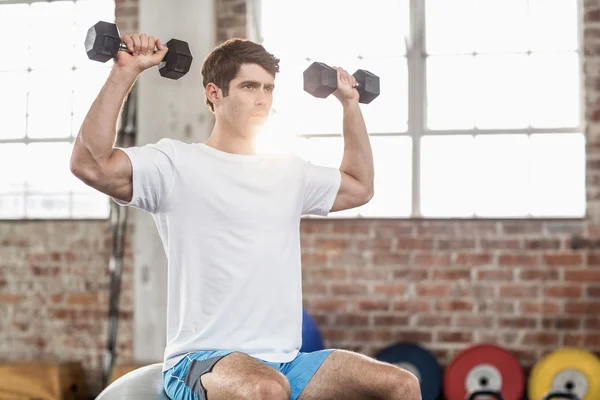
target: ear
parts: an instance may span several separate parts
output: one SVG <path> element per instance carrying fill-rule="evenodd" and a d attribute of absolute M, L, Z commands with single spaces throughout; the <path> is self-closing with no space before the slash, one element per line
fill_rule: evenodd
<path fill-rule="evenodd" d="M 222 99 L 222 90 L 215 84 L 211 82 L 212 83 L 208 83 L 205 89 L 205 94 L 208 100 L 209 100 L 215 105 L 219 104 L 221 99 Z"/>

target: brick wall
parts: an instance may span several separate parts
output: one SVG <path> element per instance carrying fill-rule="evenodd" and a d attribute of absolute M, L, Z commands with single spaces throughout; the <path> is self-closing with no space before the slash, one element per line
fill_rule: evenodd
<path fill-rule="evenodd" d="M 574 345 L 600 350 L 600 250 L 569 250 L 569 238 L 573 232 L 600 237 L 600 17 L 600 0 L 585 0 L 584 36 L 587 138 L 588 217 L 586 221 L 368 221 L 303 221 L 302 236 L 306 307 L 318 320 L 328 346 L 348 348 L 372 354 L 382 347 L 399 340 L 417 340 L 436 352 L 445 364 L 458 349 L 476 341 L 493 341 L 514 350 L 525 365 L 531 365 L 544 353 L 559 346 Z M 107 269 L 111 243 L 108 222 L 30 221 L 0 224 L 0 359 L 37 360 L 41 359 L 80 360 L 84 363 L 91 393 L 100 390 L 101 358 L 106 342 L 109 279 Z M 126 254 L 118 341 L 119 362 L 128 362 L 132 355 L 132 257 L 130 244 Z M 220 0 L 217 7 L 218 41 L 234 36 L 245 36 L 245 0 Z M 117 0 L 117 22 L 122 32 L 136 32 L 138 7 L 136 0 Z M 129 226 L 128 241 L 132 238 L 134 226 Z"/>

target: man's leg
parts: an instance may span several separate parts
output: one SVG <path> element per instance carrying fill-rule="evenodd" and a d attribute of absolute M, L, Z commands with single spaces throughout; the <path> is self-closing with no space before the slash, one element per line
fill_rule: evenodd
<path fill-rule="evenodd" d="M 227 400 L 236 399 L 259 400 L 288 400 L 290 395 L 290 386 L 286 377 L 279 371 L 245 354 L 236 352 L 220 356 L 217 351 L 216 356 L 211 356 L 194 359 L 193 353 L 182 367 L 176 367 L 171 375 L 167 374 L 169 382 L 167 393 L 172 400 L 186 400 L 190 399 L 211 400 Z"/>
<path fill-rule="evenodd" d="M 299 396 L 297 400 L 322 400 L 337 399 L 352 400 L 377 399 L 394 400 L 398 399 L 407 400 L 421 400 L 421 394 L 418 379 L 411 373 L 394 365 L 382 362 L 361 354 L 343 350 L 335 350 L 326 358 Z"/>

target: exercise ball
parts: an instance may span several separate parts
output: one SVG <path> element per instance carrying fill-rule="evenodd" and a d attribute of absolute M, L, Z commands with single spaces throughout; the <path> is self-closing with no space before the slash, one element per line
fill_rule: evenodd
<path fill-rule="evenodd" d="M 311 352 L 320 350 L 324 349 L 324 346 L 322 336 L 315 321 L 306 310 L 303 310 L 302 331 L 302 345 L 300 351 L 303 352 Z"/>
<path fill-rule="evenodd" d="M 158 363 L 149 365 L 130 372 L 120 377 L 103 390 L 102 393 L 94 400 L 139 400 L 143 399 L 150 400 L 169 400 L 163 388 L 162 367 L 163 363 Z"/>

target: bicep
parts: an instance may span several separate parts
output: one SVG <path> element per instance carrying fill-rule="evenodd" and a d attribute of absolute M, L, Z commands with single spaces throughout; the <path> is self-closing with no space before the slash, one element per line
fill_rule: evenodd
<path fill-rule="evenodd" d="M 116 199 L 126 202 L 131 201 L 133 194 L 133 184 L 132 182 L 133 170 L 131 162 L 128 156 L 122 151 L 118 149 L 114 149 L 104 164 L 98 166 L 97 170 L 80 177 L 84 183 L 105 194 Z"/>
<path fill-rule="evenodd" d="M 371 199 L 372 195 L 360 182 L 350 175 L 344 172 L 341 172 L 341 180 L 340 187 L 331 210 L 332 212 L 355 208 L 364 205 Z"/>

